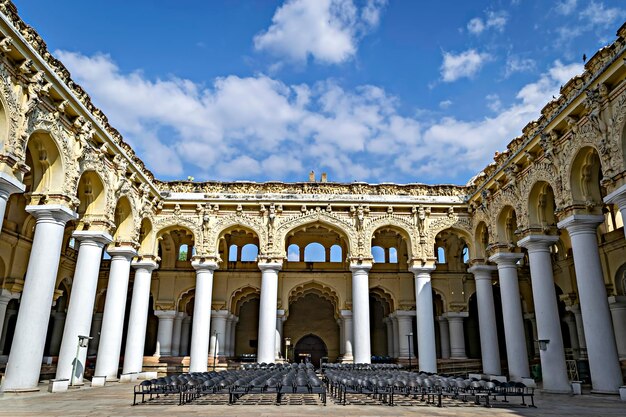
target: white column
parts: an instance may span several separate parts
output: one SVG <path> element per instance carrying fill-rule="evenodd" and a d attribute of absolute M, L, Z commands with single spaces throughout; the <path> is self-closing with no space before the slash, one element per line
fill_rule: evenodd
<path fill-rule="evenodd" d="M 495 307 L 493 294 L 492 277 L 492 272 L 496 270 L 496 266 L 482 265 L 475 265 L 467 270 L 474 275 L 476 286 L 476 292 L 478 312 L 482 362 L 483 368 L 483 373 L 493 375 L 501 375 L 501 368 L 496 319 Z"/>
<path fill-rule="evenodd" d="M 621 213 L 622 219 L 625 224 L 624 232 L 626 236 L 626 183 L 616 190 L 605 197 L 604 200 L 606 203 L 613 204 L 617 205 Z"/>
<path fill-rule="evenodd" d="M 278 309 L 276 315 L 276 331 L 275 354 L 275 360 L 281 360 L 283 357 L 281 350 L 282 343 L 283 327 L 283 323 L 285 319 L 285 311 L 281 309 Z"/>
<path fill-rule="evenodd" d="M 20 293 L 14 293 L 9 291 L 5 289 L 0 289 L 0 335 L 4 334 L 4 327 L 6 316 L 6 312 L 8 304 L 11 300 L 19 298 Z M 2 345 L 0 345 L 0 350 L 2 349 Z M 1 222 L 0 227 L 1 229 Z"/>
<path fill-rule="evenodd" d="M 449 326 L 450 350 L 450 359 L 466 359 L 467 357 L 465 348 L 464 327 L 464 318 L 469 316 L 469 312 L 449 312 L 444 314 L 444 317 L 447 318 Z"/>
<path fill-rule="evenodd" d="M 103 313 L 94 313 L 92 319 L 91 327 L 90 331 L 90 335 L 93 339 L 89 341 L 88 353 L 88 357 L 96 354 L 98 349 Z"/>
<path fill-rule="evenodd" d="M 174 319 L 172 335 L 172 343 L 171 356 L 177 357 L 180 356 L 180 346 L 182 326 L 182 320 L 184 319 L 185 313 L 181 312 L 177 312 Z"/>
<path fill-rule="evenodd" d="M 257 363 L 273 363 L 275 354 L 275 338 L 278 285 L 278 272 L 281 268 L 282 262 L 263 262 L 258 265 L 261 270 L 261 288 L 259 312 L 258 340 L 257 359 Z"/>
<path fill-rule="evenodd" d="M 534 325 L 537 333 L 536 340 L 549 340 L 545 351 L 538 348 L 541 361 L 541 372 L 543 380 L 543 389 L 547 392 L 553 392 L 569 394 L 571 390 L 567 373 L 567 367 L 565 363 L 565 349 L 563 345 L 563 335 L 561 331 L 561 320 L 559 316 L 559 308 L 554 287 L 554 276 L 552 272 L 552 260 L 549 248 L 559 240 L 558 236 L 536 235 L 529 235 L 516 243 L 527 250 L 530 263 L 530 278 L 532 282 L 533 297 L 535 308 Z"/>
<path fill-rule="evenodd" d="M 569 311 L 574 315 L 575 324 L 576 328 L 576 332 L 578 339 L 579 350 L 578 353 L 579 359 L 587 359 L 587 348 L 585 336 L 582 315 L 581 310 L 579 304 L 575 304 L 566 308 Z"/>
<path fill-rule="evenodd" d="M 353 263 L 349 266 L 352 273 L 352 301 L 353 325 L 354 363 L 371 363 L 370 317 L 369 313 L 369 279 L 368 272 L 372 267 L 371 263 L 359 264 Z"/>
<path fill-rule="evenodd" d="M 65 326 L 66 317 L 67 315 L 65 311 L 53 311 L 51 314 L 54 320 L 52 325 L 49 349 L 50 356 L 58 356 L 62 339 L 63 334 L 63 330 Z"/>
<path fill-rule="evenodd" d="M 225 356 L 225 350 L 224 350 L 226 331 L 226 321 L 229 314 L 227 310 L 213 310 L 211 318 L 211 334 L 209 354 L 212 358 L 216 356 L 219 358 Z"/>
<path fill-rule="evenodd" d="M 512 380 L 529 377 L 530 375 L 527 350 L 518 280 L 517 267 L 517 262 L 523 258 L 523 254 L 517 253 L 498 253 L 489 258 L 490 261 L 497 263 L 501 293 L 506 345 L 509 375 Z"/>
<path fill-rule="evenodd" d="M 192 332 L 190 352 L 190 363 L 189 372 L 207 372 L 210 330 L 213 277 L 214 270 L 218 268 L 217 262 L 210 260 L 193 260 L 192 265 L 196 271 L 196 289 L 194 301 L 194 309 L 192 325 Z"/>
<path fill-rule="evenodd" d="M 393 322 L 391 318 L 386 316 L 383 320 L 386 326 L 387 344 L 387 356 L 389 357 L 393 357 L 393 340 L 394 336 L 393 333 Z"/>
<path fill-rule="evenodd" d="M 38 384 L 50 313 L 56 281 L 66 221 L 77 218 L 76 213 L 61 205 L 43 205 L 41 206 L 27 206 L 25 210 L 36 218 L 35 232 L 28 264 L 15 330 L 15 334 L 1 390 L 7 391 L 36 389 Z"/>
<path fill-rule="evenodd" d="M 578 290 L 586 339 L 593 391 L 603 393 L 616 393 L 622 384 L 622 378 L 606 292 L 598 248 L 597 233 L 597 226 L 604 221 L 604 216 L 586 215 L 573 215 L 558 223 L 558 227 L 567 229 L 571 239 Z"/>
<path fill-rule="evenodd" d="M 173 310 L 156 310 L 154 313 L 158 320 L 157 343 L 155 352 L 153 356 L 157 357 L 164 356 L 171 356 L 173 326 L 173 324 L 177 312 Z"/>
<path fill-rule="evenodd" d="M 155 261 L 148 259 L 141 259 L 131 263 L 135 271 L 132 296 L 128 325 L 123 367 L 122 374 L 142 372 L 149 305 L 150 291 L 152 277 L 152 273 L 158 266 Z"/>
<path fill-rule="evenodd" d="M 400 339 L 399 326 L 396 314 L 394 312 L 391 316 L 393 326 L 394 342 L 394 351 L 393 357 L 397 359 L 398 358 L 400 357 Z"/>
<path fill-rule="evenodd" d="M 26 186 L 12 176 L 0 171 L 0 230 L 2 230 L 2 226 L 8 200 L 11 194 L 24 192 Z"/>
<path fill-rule="evenodd" d="M 231 323 L 232 328 L 230 337 L 231 337 L 230 345 L 231 347 L 231 351 L 230 356 L 234 357 L 236 354 L 236 327 L 239 320 L 238 316 L 233 316 Z"/>
<path fill-rule="evenodd" d="M 191 316 L 185 316 L 182 321 L 181 329 L 180 352 L 180 356 L 189 356 L 189 346 L 190 336 Z"/>
<path fill-rule="evenodd" d="M 579 355 L 579 347 L 578 336 L 574 316 L 573 314 L 568 313 L 563 316 L 563 322 L 567 325 L 570 338 L 571 347 L 574 359 L 578 359 Z"/>
<path fill-rule="evenodd" d="M 439 316 L 437 319 L 439 326 L 440 341 L 441 351 L 441 359 L 450 359 L 450 338 L 449 327 L 447 318 L 443 316 Z"/>
<path fill-rule="evenodd" d="M 89 336 L 90 331 L 103 247 L 113 239 L 108 233 L 93 231 L 75 231 L 72 236 L 80 242 L 65 325 L 59 356 L 56 374 L 56 379 L 68 379 L 76 385 L 82 385 L 83 375 L 87 353 L 87 349 L 82 347 L 77 349 L 79 336 Z M 75 374 L 72 379 L 72 370 Z"/>
<path fill-rule="evenodd" d="M 415 315 L 414 311 L 397 310 L 394 314 L 398 322 L 399 360 L 408 361 L 409 357 L 414 361 L 416 353 L 413 344 L 413 338 L 407 336 L 413 333 L 412 320 Z"/>
<path fill-rule="evenodd" d="M 532 313 L 527 313 L 523 314 L 523 318 L 529 321 L 531 325 L 531 331 L 530 340 L 527 340 L 527 349 L 531 349 L 531 344 L 534 344 L 533 355 L 534 358 L 539 358 L 540 356 L 538 352 L 539 349 L 536 341 L 540 339 L 538 335 L 537 321 L 534 313 L 530 312 Z"/>
<path fill-rule="evenodd" d="M 417 331 L 418 347 L 419 371 L 437 373 L 436 351 L 433 308 L 432 299 L 431 272 L 436 268 L 433 266 L 426 266 L 422 267 L 410 267 L 415 276 Z"/>
<path fill-rule="evenodd" d="M 131 260 L 137 253 L 131 246 L 107 247 L 107 251 L 111 257 L 109 277 L 103 314 L 102 325 L 94 376 L 105 376 L 107 381 L 117 381 L 123 330 L 125 310 L 129 279 Z"/>
<path fill-rule="evenodd" d="M 352 311 L 348 310 L 341 310 L 340 314 L 343 321 L 344 333 L 344 351 L 343 362 L 354 362 L 353 349 L 353 316 Z"/>
<path fill-rule="evenodd" d="M 626 296 L 613 296 L 608 298 L 611 313 L 619 359 L 622 360 L 626 360 Z"/>

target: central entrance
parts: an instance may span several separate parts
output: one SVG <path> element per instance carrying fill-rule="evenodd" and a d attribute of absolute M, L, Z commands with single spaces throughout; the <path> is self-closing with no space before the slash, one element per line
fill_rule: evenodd
<path fill-rule="evenodd" d="M 326 345 L 321 338 L 313 334 L 309 334 L 300 339 L 295 346 L 294 351 L 294 358 L 296 362 L 304 362 L 308 359 L 316 368 L 320 368 L 320 358 L 328 356 L 328 351 Z"/>

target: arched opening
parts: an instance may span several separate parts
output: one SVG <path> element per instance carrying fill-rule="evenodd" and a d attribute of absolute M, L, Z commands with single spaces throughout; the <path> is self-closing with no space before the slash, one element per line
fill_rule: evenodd
<path fill-rule="evenodd" d="M 505 206 L 500 213 L 498 217 L 497 224 L 498 243 L 502 244 L 506 244 L 516 246 L 517 238 L 516 234 L 517 228 L 517 219 L 515 211 L 511 206 Z"/>
<path fill-rule="evenodd" d="M 296 362 L 311 362 L 316 368 L 320 367 L 320 359 L 328 356 L 328 350 L 323 340 L 319 337 L 313 334 L 308 334 L 297 341 L 294 348 L 294 357 Z"/>
<path fill-rule="evenodd" d="M 190 254 L 190 250 L 194 245 L 194 235 L 190 230 L 182 226 L 174 225 L 161 230 L 157 233 L 158 251 L 158 255 L 161 259 L 160 270 L 175 269 L 191 269 Z"/>
<path fill-rule="evenodd" d="M 77 195 L 80 202 L 77 211 L 80 216 L 84 218 L 103 216 L 106 212 L 106 195 L 103 183 L 99 175 L 93 171 L 88 171 L 83 173 L 79 181 L 78 186 Z"/>
<path fill-rule="evenodd" d="M 602 179 L 602 169 L 599 157 L 596 150 L 591 147 L 585 147 L 579 150 L 572 164 L 570 175 L 570 182 L 572 193 L 573 202 L 575 206 L 579 206 L 587 210 L 591 209 L 595 213 L 599 214 L 603 206 L 603 193 L 601 189 L 600 182 Z"/>
<path fill-rule="evenodd" d="M 456 229 L 450 228 L 438 233 L 435 238 L 435 242 L 437 262 L 437 267 L 439 270 L 456 271 L 465 271 L 467 267 L 467 260 L 469 260 L 469 246 L 470 236 L 466 233 Z"/>
<path fill-rule="evenodd" d="M 339 263 L 343 261 L 342 254 L 342 250 L 341 246 L 337 245 L 333 245 L 330 250 L 330 262 L 337 263 Z"/>
<path fill-rule="evenodd" d="M 445 264 L 446 262 L 445 248 L 442 246 L 438 246 L 437 249 L 437 263 L 441 264 Z"/>
<path fill-rule="evenodd" d="M 178 255 L 177 260 L 180 261 L 187 261 L 190 255 L 189 247 L 188 244 L 181 244 L 178 249 Z"/>
<path fill-rule="evenodd" d="M 312 242 L 305 246 L 304 253 L 304 262 L 326 262 L 326 253 L 325 247 L 321 244 L 317 242 Z"/>
<path fill-rule="evenodd" d="M 44 194 L 57 192 L 61 193 L 64 181 L 64 169 L 62 159 L 58 148 L 55 142 L 49 134 L 44 132 L 36 132 L 30 136 L 27 146 L 26 164 L 31 168 L 30 175 L 30 191 L 34 194 Z"/>
<path fill-rule="evenodd" d="M 371 252 L 375 263 L 385 263 L 385 250 L 380 246 L 373 246 Z"/>
<path fill-rule="evenodd" d="M 478 225 L 475 232 L 474 245 L 476 249 L 476 258 L 482 260 L 487 259 L 487 249 L 489 245 L 489 231 L 487 226 L 485 222 L 481 221 Z"/>
<path fill-rule="evenodd" d="M 243 246 L 241 252 L 241 262 L 256 262 L 257 260 L 258 255 L 259 251 L 258 246 L 255 244 L 250 243 Z"/>
<path fill-rule="evenodd" d="M 114 219 L 116 227 L 114 238 L 115 242 L 127 242 L 131 243 L 133 241 L 134 229 L 134 222 L 131 205 L 129 199 L 123 195 L 118 201 L 116 206 Z"/>
<path fill-rule="evenodd" d="M 392 263 L 397 264 L 398 262 L 398 257 L 397 250 L 395 247 L 391 247 L 388 249 L 389 257 L 389 263 Z"/>
<path fill-rule="evenodd" d="M 372 269 L 375 271 L 380 270 L 397 271 L 404 270 L 408 267 L 407 263 L 409 255 L 410 238 L 407 232 L 395 226 L 382 226 L 373 233 L 371 241 L 371 252 L 374 259 L 374 265 Z"/>
<path fill-rule="evenodd" d="M 3 149 L 5 144 L 8 139 L 9 131 L 9 127 L 6 113 L 4 105 L 1 99 L 0 101 L 0 150 Z"/>
<path fill-rule="evenodd" d="M 237 262 L 238 260 L 238 255 L 239 253 L 237 245 L 233 244 L 229 246 L 228 255 L 228 261 L 231 262 Z"/>
<path fill-rule="evenodd" d="M 155 243 L 155 238 L 151 221 L 147 218 L 142 219 L 139 231 L 139 241 L 140 247 L 139 254 L 153 254 L 154 247 Z"/>
<path fill-rule="evenodd" d="M 292 244 L 288 246 L 287 253 L 287 258 L 288 262 L 299 262 L 300 260 L 300 248 L 297 244 Z"/>
<path fill-rule="evenodd" d="M 528 202 L 529 218 L 530 223 L 529 226 L 531 230 L 535 230 L 543 233 L 547 232 L 556 227 L 556 219 L 554 215 L 555 207 L 554 193 L 552 188 L 547 182 L 537 182 L 533 187 L 530 193 Z"/>
<path fill-rule="evenodd" d="M 384 320 L 394 310 L 394 303 L 390 294 L 380 287 L 375 287 L 370 290 L 370 343 L 373 362 L 389 362 L 393 352 L 388 352 L 387 326 Z"/>
<path fill-rule="evenodd" d="M 256 269 L 256 261 L 259 251 L 259 239 L 256 233 L 252 230 L 244 226 L 238 225 L 234 225 L 222 231 L 219 237 L 218 244 L 218 253 L 222 259 L 228 259 L 228 263 L 223 266 L 219 268 L 229 270 L 238 269 Z"/>

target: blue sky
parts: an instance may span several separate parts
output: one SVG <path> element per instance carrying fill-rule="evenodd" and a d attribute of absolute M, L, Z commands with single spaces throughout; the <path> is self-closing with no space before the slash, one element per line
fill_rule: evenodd
<path fill-rule="evenodd" d="M 519 134 L 568 79 L 583 70 L 582 54 L 591 57 L 600 47 L 613 41 L 618 27 L 626 20 L 626 9 L 620 0 L 518 0 L 478 1 L 340 0 L 117 1 L 41 0 L 14 0 L 23 19 L 41 33 L 51 51 L 64 63 L 158 178 L 207 180 L 306 181 L 310 170 L 328 173 L 330 181 L 465 183 L 491 161 L 494 153 Z"/>

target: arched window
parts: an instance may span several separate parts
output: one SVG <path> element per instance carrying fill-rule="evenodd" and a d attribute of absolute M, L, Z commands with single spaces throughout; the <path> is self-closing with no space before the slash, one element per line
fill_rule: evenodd
<path fill-rule="evenodd" d="M 74 237 L 70 237 L 68 241 L 68 246 L 69 248 L 76 249 L 76 241 Z"/>
<path fill-rule="evenodd" d="M 441 247 L 437 247 L 437 263 L 444 264 L 446 263 L 445 249 L 444 248 L 440 246 Z"/>
<path fill-rule="evenodd" d="M 334 245 L 331 247 L 330 254 L 330 262 L 341 262 L 343 261 L 342 256 L 342 249 L 340 245 Z"/>
<path fill-rule="evenodd" d="M 287 258 L 288 262 L 299 262 L 300 260 L 300 247 L 296 244 L 292 244 L 288 246 L 287 254 Z"/>
<path fill-rule="evenodd" d="M 254 244 L 247 244 L 242 247 L 241 260 L 243 262 L 249 262 L 256 261 L 258 254 L 258 247 Z"/>
<path fill-rule="evenodd" d="M 393 247 L 390 247 L 389 250 L 389 263 L 398 263 L 397 249 Z"/>
<path fill-rule="evenodd" d="M 177 260 L 180 261 L 187 261 L 188 259 L 188 246 L 187 244 L 183 244 L 179 246 L 178 256 Z"/>
<path fill-rule="evenodd" d="M 469 250 L 467 246 L 464 246 L 462 250 L 462 258 L 464 263 L 469 263 Z"/>
<path fill-rule="evenodd" d="M 377 263 L 385 263 L 385 252 L 383 248 L 379 246 L 373 246 L 372 249 L 372 257 L 374 258 L 374 262 Z"/>
<path fill-rule="evenodd" d="M 229 247 L 229 251 L 228 258 L 229 262 L 236 262 L 238 257 L 238 249 L 237 245 L 234 245 L 234 244 Z"/>
<path fill-rule="evenodd" d="M 325 247 L 319 243 L 314 242 L 309 244 L 305 247 L 304 254 L 304 262 L 326 262 L 325 255 Z"/>

